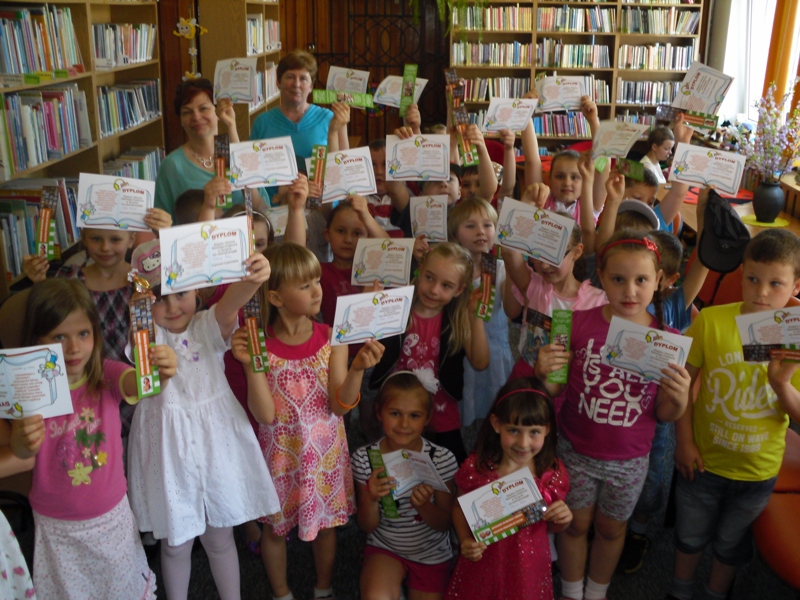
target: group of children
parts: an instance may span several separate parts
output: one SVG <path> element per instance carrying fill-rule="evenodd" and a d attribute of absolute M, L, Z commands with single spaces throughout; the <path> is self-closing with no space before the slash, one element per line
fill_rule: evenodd
<path fill-rule="evenodd" d="M 794 362 L 744 363 L 734 316 L 784 307 L 800 289 L 800 240 L 784 230 L 769 230 L 753 238 L 744 256 L 743 303 L 704 309 L 690 326 L 691 308 L 708 270 L 696 260 L 676 290 L 683 248 L 667 230 L 686 190 L 677 184 L 653 211 L 657 183 L 630 181 L 569 150 L 553 157 L 548 186 L 543 184 L 532 124 L 521 134 L 532 178 L 521 200 L 573 217 L 578 222 L 559 268 L 503 248 L 491 320 L 478 318 L 482 256 L 495 245 L 497 178 L 453 168 L 450 182 L 424 182 L 418 194 L 449 194 L 448 243 L 417 241 L 412 314 L 405 334 L 348 347 L 330 345 L 336 297 L 364 291 L 349 284 L 356 243 L 361 237 L 409 236 L 408 188 L 382 180 L 383 144 L 371 144 L 379 194 L 368 198 L 354 196 L 327 211 L 323 236 L 333 260 L 322 264 L 308 246 L 304 213 L 310 185 L 303 175 L 282 195 L 290 210 L 284 241 L 276 244 L 268 219 L 256 212 L 253 224 L 257 245 L 243 281 L 202 294 L 195 291 L 161 295 L 158 240 L 134 249 L 132 267 L 149 282 L 157 337 L 149 359 L 160 369 L 162 393 L 137 402 L 126 316 L 132 294 L 126 255 L 134 241 L 130 233 L 83 229 L 83 239 L 91 264 L 48 280 L 46 259 L 28 257 L 25 271 L 35 283 L 28 298 L 22 344 L 62 343 L 75 413 L 46 420 L 36 416 L 0 425 L 0 439 L 8 442 L 20 469 L 35 461 L 30 499 L 36 519 L 34 583 L 40 598 L 155 598 L 155 578 L 146 561 L 138 532 L 149 532 L 161 542 L 162 584 L 170 600 L 188 597 L 192 541 L 200 536 L 221 598 L 240 598 L 239 567 L 232 526 L 246 524 L 250 550 L 261 554 L 274 598 L 288 600 L 286 535 L 293 529 L 313 547 L 316 598 L 332 598 L 336 532 L 353 514 L 367 537 L 360 582 L 363 598 L 410 598 L 553 598 L 551 538 L 555 535 L 563 599 L 603 600 L 624 548 L 628 523 L 641 540 L 664 478 L 662 460 L 648 460 L 670 434 L 666 423 L 676 422 L 678 480 L 675 572 L 669 598 L 691 599 L 695 569 L 706 545 L 714 544 L 714 563 L 706 590 L 711 598 L 725 598 L 738 566 L 750 558 L 749 526 L 767 502 L 781 460 L 788 417 L 800 419 L 800 377 Z M 528 467 L 548 505 L 543 520 L 489 546 L 476 541 L 455 498 Z M 665 331 L 687 331 L 693 342 L 686 367 L 672 363 L 655 382 L 605 365 L 600 361 L 612 316 Z M 368 450 L 427 453 L 449 492 L 422 484 L 395 498 L 398 516 L 387 516 L 381 499 L 393 493 L 394 479 L 370 464 Z M 256 294 L 261 301 L 270 371 L 265 375 L 250 368 L 246 331 L 239 327 L 241 308 Z M 527 308 L 551 316 L 554 309 L 574 310 L 570 347 L 537 344 L 527 329 Z M 201 191 L 186 192 L 175 205 L 177 223 L 213 219 L 215 200 L 231 186 L 217 176 Z M 349 454 L 343 417 L 358 406 L 359 420 L 349 421 L 369 443 Z M 513 364 L 508 321 L 522 315 L 519 362 Z M 759 443 L 731 445 L 719 431 L 746 431 Z M 155 232 L 173 224 L 169 214 L 154 208 L 148 220 Z M 412 108 L 400 137 L 419 130 L 419 112 Z M 582 110 L 593 127 L 597 122 L 596 106 L 586 97 Z M 567 366 L 567 384 L 548 383 L 548 374 Z M 476 127 L 467 133 L 483 158 L 488 153 Z M 462 429 L 477 429 L 477 442 L 468 454 Z M 693 403 L 689 394 L 698 377 L 702 382 Z M 674 137 L 690 136 L 678 122 Z"/>

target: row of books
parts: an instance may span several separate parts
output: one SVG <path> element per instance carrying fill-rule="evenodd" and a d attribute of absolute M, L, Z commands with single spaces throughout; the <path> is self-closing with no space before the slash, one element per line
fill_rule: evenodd
<path fill-rule="evenodd" d="M 637 112 L 633 112 L 626 110 L 615 115 L 615 120 L 625 122 L 637 124 L 644 124 L 649 125 L 650 129 L 651 130 L 655 128 L 657 124 L 656 116 L 652 114 Z M 643 139 L 647 138 L 649 131 L 643 133 L 642 138 Z"/>
<path fill-rule="evenodd" d="M 92 139 L 85 93 L 75 82 L 4 95 L 2 105 L 2 117 L 0 121 L 0 181 L 11 178 L 14 174 L 36 166 L 47 161 L 59 159 L 65 155 L 92 144 Z"/>
<path fill-rule="evenodd" d="M 622 4 L 650 4 L 654 5 L 665 4 L 680 4 L 695 5 L 699 3 L 694 0 L 622 0 Z"/>
<path fill-rule="evenodd" d="M 620 46 L 618 54 L 618 68 L 640 70 L 688 70 L 695 56 L 695 44 L 694 39 L 689 46 L 675 46 L 669 43 L 644 46 L 637 46 L 625 44 Z"/>
<path fill-rule="evenodd" d="M 621 17 L 620 30 L 625 33 L 641 33 L 667 35 L 672 34 L 690 35 L 695 34 L 700 22 L 700 12 L 695 10 L 680 10 L 673 7 L 668 9 L 623 8 Z"/>
<path fill-rule="evenodd" d="M 537 116 L 533 118 L 535 132 L 537 136 L 584 138 L 591 138 L 591 132 L 588 122 L 581 113 L 566 112 L 566 114 L 558 113 L 550 113 Z"/>
<path fill-rule="evenodd" d="M 616 32 L 616 8 L 575 8 L 566 6 L 564 7 L 539 7 L 537 13 L 537 31 L 588 32 Z"/>
<path fill-rule="evenodd" d="M 609 46 L 592 44 L 575 44 L 565 43 L 561 40 L 549 39 L 545 38 L 536 44 L 536 54 L 537 66 L 544 67 L 577 68 L 611 68 Z"/>
<path fill-rule="evenodd" d="M 270 62 L 266 64 L 265 79 L 265 96 L 266 100 L 270 100 L 279 93 L 278 89 L 277 68 L 277 63 Z"/>
<path fill-rule="evenodd" d="M 532 31 L 532 7 L 522 7 L 518 6 L 488 7 L 482 9 L 474 6 L 469 6 L 453 11 L 453 27 L 457 29 L 470 30 L 519 31 Z"/>
<path fill-rule="evenodd" d="M 531 84 L 530 78 L 521 78 L 500 77 L 496 78 L 480 78 L 468 79 L 464 81 L 465 87 L 465 101 L 488 101 L 491 97 L 510 98 L 517 98 L 521 97 L 530 90 Z"/>
<path fill-rule="evenodd" d="M 246 40 L 248 51 L 248 55 L 257 55 L 272 50 L 280 48 L 280 22 L 269 18 L 265 20 L 262 13 L 247 14 Z"/>
<path fill-rule="evenodd" d="M 152 60 L 155 46 L 157 29 L 155 25 L 146 23 L 140 24 L 123 24 L 109 23 L 92 25 L 94 48 L 95 66 L 96 70 L 106 70 L 125 65 L 144 62 Z"/>
<path fill-rule="evenodd" d="M 97 99 L 100 116 L 100 137 L 102 138 L 119 133 L 155 118 L 161 114 L 159 98 L 160 97 L 159 80 L 136 80 L 112 86 L 97 86 Z"/>
<path fill-rule="evenodd" d="M 533 45 L 518 42 L 502 43 L 481 43 L 459 42 L 452 45 L 452 66 L 492 66 L 515 67 L 528 67 L 532 65 L 533 53 Z"/>
<path fill-rule="evenodd" d="M 265 90 L 265 79 L 266 73 L 258 70 L 255 75 L 255 86 L 256 90 L 255 99 L 253 102 L 248 103 L 249 110 L 253 111 L 263 105 L 266 101 Z"/>
<path fill-rule="evenodd" d="M 83 71 L 83 62 L 75 34 L 70 7 L 41 4 L 23 7 L 19 6 L 0 6 L 0 74 L 20 74 L 43 72 L 51 73 L 61 70 L 72 70 Z M 18 85 L 19 83 L 4 78 L 3 85 Z"/>
<path fill-rule="evenodd" d="M 115 159 L 103 163 L 103 174 L 119 177 L 132 178 L 155 181 L 158 169 L 164 157 L 164 151 L 161 147 L 150 146 L 146 147 L 133 147 Z"/>
<path fill-rule="evenodd" d="M 626 81 L 618 77 L 617 84 L 617 93 L 616 102 L 626 104 L 640 104 L 644 105 L 671 104 L 676 96 L 680 86 L 680 82 L 670 81 Z"/>
<path fill-rule="evenodd" d="M 268 19 L 265 21 L 264 32 L 264 37 L 265 51 L 273 50 L 281 48 L 280 33 L 280 22 L 276 20 Z"/>

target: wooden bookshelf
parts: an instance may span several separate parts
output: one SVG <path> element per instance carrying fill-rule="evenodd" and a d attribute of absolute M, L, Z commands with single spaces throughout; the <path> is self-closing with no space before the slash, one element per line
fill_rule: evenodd
<path fill-rule="evenodd" d="M 29 0 L 16 0 L 12 2 L 0 1 L 0 11 L 10 5 L 17 7 L 53 5 L 59 8 L 68 7 L 71 12 L 76 41 L 83 63 L 83 72 L 65 74 L 42 82 L 0 87 L 0 97 L 5 108 L 7 96 L 14 93 L 32 91 L 65 83 L 75 83 L 86 96 L 91 143 L 66 154 L 56 160 L 47 160 L 26 169 L 9 174 L 7 164 L 7 180 L 29 177 L 76 177 L 80 172 L 103 173 L 103 162 L 115 158 L 134 146 L 164 146 L 161 98 L 161 90 L 156 86 L 157 113 L 144 122 L 108 137 L 101 137 L 100 112 L 97 93 L 100 87 L 124 84 L 136 80 L 160 80 L 160 62 L 157 32 L 159 3 L 155 1 L 117 0 L 59 0 L 48 2 Z M 92 25 L 104 23 L 152 24 L 156 26 L 153 58 L 108 69 L 96 67 Z M 0 261 L 0 302 L 8 295 L 10 286 L 21 278 L 11 279 L 5 268 L 5 260 Z M 4 245 L 0 242 L 0 258 L 1 260 Z M 62 253 L 69 250 L 62 247 Z"/>
<path fill-rule="evenodd" d="M 693 46 L 693 59 L 698 59 L 703 35 L 703 17 L 709 0 L 697 0 L 692 4 L 679 3 L 635 2 L 616 0 L 605 2 L 534 0 L 492 0 L 484 7 L 495 12 L 490 16 L 484 14 L 481 24 L 473 15 L 454 14 L 450 38 L 451 64 L 465 80 L 510 78 L 534 80 L 540 74 L 591 75 L 608 86 L 607 101 L 597 101 L 600 120 L 606 120 L 633 113 L 655 116 L 655 107 L 662 101 L 638 101 L 622 95 L 622 82 L 640 83 L 640 91 L 646 82 L 679 84 L 687 71 L 683 69 L 635 69 L 619 61 L 622 46 L 649 46 L 670 44 L 674 47 Z M 545 40 L 552 40 L 566 44 L 592 44 L 608 46 L 608 66 L 564 67 L 540 66 L 536 47 Z M 532 66 L 515 66 L 487 64 L 458 65 L 459 44 L 501 44 L 509 41 L 532 46 Z M 666 29 L 664 34 L 629 30 L 627 15 L 662 16 L 660 23 L 669 24 L 670 10 L 677 18 L 695 16 L 697 22 L 693 33 L 686 33 L 685 29 Z M 593 11 L 613 19 L 613 25 L 597 28 L 606 30 L 590 31 L 584 13 L 572 13 L 583 15 L 583 31 L 575 31 L 556 22 L 555 15 L 565 16 L 565 11 Z M 587 139 L 581 136 L 539 135 L 541 146 L 546 147 Z M 465 104 L 470 112 L 485 111 L 489 98 L 477 98 L 468 94 Z M 530 15 L 530 29 L 523 30 L 519 24 L 525 15 Z M 491 18 L 509 27 L 489 28 Z M 515 14 L 519 18 L 515 21 L 503 17 Z M 469 3 L 467 10 L 473 9 L 475 4 Z M 517 90 L 526 91 L 518 85 Z"/>
<path fill-rule="evenodd" d="M 257 57 L 258 61 L 257 65 L 259 73 L 264 73 L 265 79 L 269 77 L 268 68 L 275 72 L 282 53 L 280 43 L 257 53 L 248 53 L 247 33 L 248 23 L 248 15 L 262 15 L 264 21 L 270 20 L 279 23 L 281 37 L 285 36 L 280 3 L 261 0 L 198 0 L 198 20 L 210 30 L 200 38 L 201 73 L 212 79 L 217 61 L 226 59 L 248 57 Z M 264 112 L 278 105 L 279 97 L 276 87 L 270 91 L 268 83 L 265 87 L 265 101 L 254 108 L 244 104 L 234 104 L 238 132 L 241 140 L 248 140 L 254 120 Z"/>

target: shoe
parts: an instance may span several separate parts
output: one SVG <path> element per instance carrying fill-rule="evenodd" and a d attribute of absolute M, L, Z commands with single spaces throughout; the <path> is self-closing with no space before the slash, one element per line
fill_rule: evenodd
<path fill-rule="evenodd" d="M 638 534 L 628 531 L 626 535 L 623 551 L 616 569 L 617 573 L 633 574 L 643 566 L 643 558 L 651 546 L 651 542 L 647 536 Z"/>

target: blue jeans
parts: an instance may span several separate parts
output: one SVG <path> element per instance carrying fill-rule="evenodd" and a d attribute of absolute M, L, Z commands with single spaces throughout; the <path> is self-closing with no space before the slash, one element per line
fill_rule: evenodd
<path fill-rule="evenodd" d="M 657 422 L 649 459 L 649 465 L 644 486 L 634 510 L 634 515 L 644 515 L 649 516 L 658 511 L 662 501 L 662 490 L 665 478 L 671 475 L 673 470 L 672 460 L 669 465 L 665 465 L 666 456 L 670 449 L 670 435 L 671 423 Z"/>

